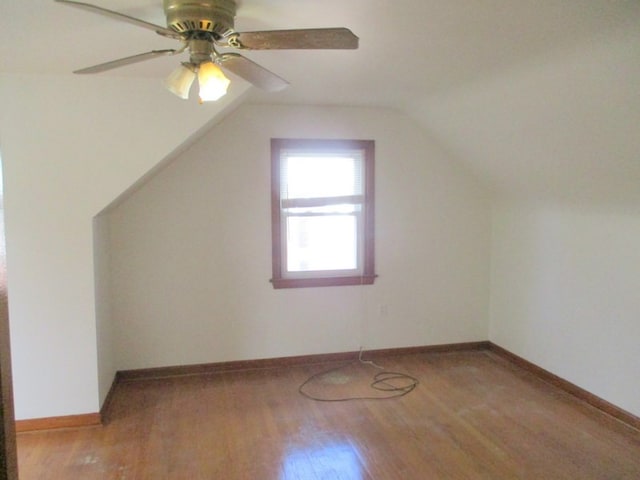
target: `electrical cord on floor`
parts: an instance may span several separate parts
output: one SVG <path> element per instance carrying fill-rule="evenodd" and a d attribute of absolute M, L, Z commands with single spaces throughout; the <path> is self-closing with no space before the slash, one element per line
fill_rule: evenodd
<path fill-rule="evenodd" d="M 377 365 L 374 361 L 370 360 L 364 360 L 362 357 L 363 353 L 363 349 L 361 347 L 360 349 L 358 359 L 360 363 L 367 364 L 379 369 L 384 370 L 384 367 Z"/>
<path fill-rule="evenodd" d="M 369 360 L 362 360 L 362 348 L 357 361 L 335 367 L 318 373 L 311 376 L 300 385 L 298 389 L 299 393 L 303 396 L 314 401 L 331 402 L 342 402 L 356 400 L 383 400 L 402 397 L 414 390 L 419 383 L 418 379 L 410 375 L 402 373 L 389 371 L 385 371 L 384 368 Z M 373 376 L 373 380 L 369 386 L 373 389 L 384 392 L 389 392 L 389 395 L 377 396 L 361 396 L 330 398 L 324 398 L 306 392 L 305 387 L 317 378 L 321 377 L 358 363 L 370 365 L 382 370 L 382 371 Z M 393 381 L 400 381 L 405 384 L 399 386 L 391 383 Z"/>

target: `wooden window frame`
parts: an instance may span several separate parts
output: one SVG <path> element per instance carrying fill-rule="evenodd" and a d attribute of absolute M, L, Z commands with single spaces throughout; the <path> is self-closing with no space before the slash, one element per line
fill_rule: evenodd
<path fill-rule="evenodd" d="M 373 284 L 376 276 L 375 271 L 375 242 L 374 235 L 375 231 L 374 174 L 375 144 L 374 140 L 354 140 L 294 139 L 272 138 L 271 143 L 271 201 L 272 213 L 271 217 L 272 225 L 272 277 L 270 281 L 275 289 L 334 286 L 361 285 L 368 285 Z M 364 166 L 364 212 L 363 217 L 362 265 L 361 274 L 349 276 L 329 275 L 325 271 L 323 275 L 300 278 L 291 278 L 283 276 L 283 269 L 282 265 L 284 245 L 282 236 L 281 193 L 280 173 L 281 153 L 283 149 L 298 149 L 316 152 L 334 152 L 338 150 L 357 150 L 363 152 Z"/>

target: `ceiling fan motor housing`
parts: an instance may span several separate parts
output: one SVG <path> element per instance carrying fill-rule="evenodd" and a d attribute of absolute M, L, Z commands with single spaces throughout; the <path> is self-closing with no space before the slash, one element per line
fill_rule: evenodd
<path fill-rule="evenodd" d="M 236 4 L 234 0 L 163 0 L 164 8 L 167 19 L 167 26 L 179 33 L 186 33 L 207 32 L 213 34 L 217 38 L 223 38 L 233 33 L 234 25 L 234 18 L 236 14 Z"/>

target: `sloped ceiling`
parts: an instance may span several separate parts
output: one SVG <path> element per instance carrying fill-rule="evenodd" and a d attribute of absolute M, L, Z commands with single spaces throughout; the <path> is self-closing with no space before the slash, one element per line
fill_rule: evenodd
<path fill-rule="evenodd" d="M 599 0 L 489 0 L 480 2 L 473 0 L 323 0 L 240 0 L 236 30 L 348 26 L 360 37 L 360 48 L 355 51 L 302 51 L 248 52 L 247 56 L 292 82 L 289 90 L 271 95 L 256 90 L 244 100 L 264 103 L 331 104 L 390 107 L 403 110 L 423 124 L 428 134 L 500 193 L 536 198 L 640 204 L 640 2 Z M 142 29 L 44 0 L 0 2 L 0 71 L 10 73 L 39 73 L 65 75 L 75 69 L 149 50 L 175 47 L 173 42 Z M 94 0 L 94 4 L 163 25 L 161 0 Z M 103 76 L 163 78 L 177 64 L 177 58 L 163 58 L 99 74 Z"/>

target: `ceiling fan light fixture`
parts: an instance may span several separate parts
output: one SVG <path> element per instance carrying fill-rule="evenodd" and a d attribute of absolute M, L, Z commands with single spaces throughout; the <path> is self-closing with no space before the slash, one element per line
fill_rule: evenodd
<path fill-rule="evenodd" d="M 218 53 L 215 47 L 249 50 L 304 50 L 353 49 L 358 48 L 358 37 L 346 27 L 324 28 L 314 28 L 244 32 L 235 32 L 234 21 L 239 0 L 163 0 L 167 27 L 162 26 L 121 13 L 84 2 L 69 0 L 54 0 L 59 3 L 98 14 L 152 31 L 170 39 L 179 40 L 182 44 L 181 48 L 156 50 L 121 58 L 74 71 L 78 74 L 93 74 L 160 57 L 180 54 L 188 49 L 190 55 L 189 60 L 168 76 L 164 83 L 168 90 L 183 99 L 187 99 L 192 85 L 198 75 L 200 87 L 200 102 L 217 100 L 225 94 L 230 83 L 218 66 L 224 64 L 225 70 L 266 91 L 273 92 L 279 91 L 288 86 L 288 82 L 272 72 L 239 53 Z"/>
<path fill-rule="evenodd" d="M 199 93 L 200 101 L 202 102 L 218 100 L 226 94 L 230 81 L 224 74 L 217 64 L 211 61 L 207 61 L 200 64 L 198 70 Z"/>
<path fill-rule="evenodd" d="M 190 88 L 196 77 L 195 69 L 192 65 L 183 63 L 167 77 L 164 83 L 166 88 L 177 96 L 183 99 L 188 99 Z"/>

